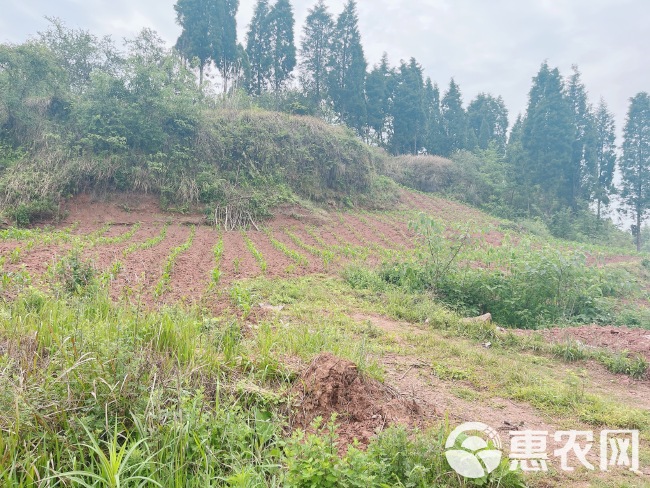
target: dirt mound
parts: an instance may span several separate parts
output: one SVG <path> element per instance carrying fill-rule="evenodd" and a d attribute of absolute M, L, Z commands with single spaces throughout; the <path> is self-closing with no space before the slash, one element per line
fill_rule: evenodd
<path fill-rule="evenodd" d="M 363 445 L 367 444 L 372 437 L 389 425 L 397 423 L 412 426 L 417 425 L 422 417 L 420 407 L 414 402 L 401 398 L 398 393 L 375 380 L 363 378 L 355 364 L 347 360 L 339 358 L 330 353 L 324 353 L 315 358 L 296 383 L 292 391 L 297 401 L 293 412 L 292 423 L 295 428 L 308 429 L 315 417 L 322 417 L 326 423 L 333 413 L 337 413 L 338 432 L 342 447 L 356 439 Z"/>

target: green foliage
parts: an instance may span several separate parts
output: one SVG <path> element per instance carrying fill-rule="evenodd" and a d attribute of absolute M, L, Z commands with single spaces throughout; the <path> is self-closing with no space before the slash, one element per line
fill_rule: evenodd
<path fill-rule="evenodd" d="M 303 89 L 314 105 L 319 106 L 327 97 L 327 79 L 333 39 L 334 21 L 323 0 L 319 0 L 317 4 L 309 10 L 303 29 L 303 37 L 300 52 L 300 81 Z"/>
<path fill-rule="evenodd" d="M 467 148 L 467 115 L 462 106 L 462 98 L 458 84 L 452 78 L 448 89 L 441 101 L 442 127 L 442 142 L 440 154 L 443 156 L 449 156 L 455 152 Z"/>
<path fill-rule="evenodd" d="M 320 436 L 297 431 L 288 442 L 285 450 L 288 471 L 286 480 L 290 487 L 334 487 L 385 488 L 389 486 L 412 487 L 439 486 L 466 486 L 454 477 L 444 476 L 443 485 L 441 474 L 451 470 L 444 456 L 444 446 L 447 430 L 443 428 L 426 432 L 409 433 L 402 427 L 390 427 L 373 439 L 365 452 L 353 445 L 342 456 L 338 456 L 338 437 L 335 432 L 335 417 L 321 430 L 321 419 L 317 419 L 312 427 Z M 520 474 L 509 470 L 508 463 L 505 459 L 497 470 L 475 484 L 479 486 L 524 487 Z"/>
<path fill-rule="evenodd" d="M 145 459 L 136 459 L 144 454 L 141 451 L 142 447 L 146 447 L 146 438 L 135 442 L 129 442 L 128 436 L 125 440 L 118 433 L 117 424 L 109 440 L 103 442 L 95 437 L 84 427 L 90 440 L 90 444 L 82 444 L 82 447 L 87 448 L 94 457 L 93 461 L 88 470 L 82 471 L 73 471 L 55 474 L 52 478 L 67 480 L 88 488 L 97 486 L 109 488 L 118 488 L 134 483 L 141 484 L 145 483 L 160 487 L 163 486 L 147 475 L 155 471 L 153 460 L 155 456 L 148 453 Z"/>
<path fill-rule="evenodd" d="M 478 149 L 483 150 L 487 150 L 493 143 L 500 154 L 505 154 L 508 124 L 508 111 L 501 96 L 496 98 L 489 94 L 481 93 L 468 105 L 467 111 L 468 129 L 473 132 L 472 138 L 476 140 Z"/>
<path fill-rule="evenodd" d="M 259 96 L 269 88 L 273 64 L 273 47 L 270 20 L 269 16 L 270 8 L 268 0 L 258 0 L 255 6 L 253 16 L 250 22 L 246 37 L 246 51 L 250 65 L 249 79 L 247 82 L 249 93 Z"/>
<path fill-rule="evenodd" d="M 148 249 L 154 247 L 164 240 L 169 226 L 166 222 L 161 229 L 160 233 L 157 235 L 140 243 L 135 243 L 126 248 L 123 252 L 123 256 L 126 257 L 130 254 L 139 250 Z"/>
<path fill-rule="evenodd" d="M 344 123 L 361 134 L 366 123 L 366 104 L 364 92 L 367 63 L 363 49 L 358 24 L 356 0 L 348 0 L 337 20 L 334 30 L 330 64 L 331 68 L 328 79 L 328 92 L 333 102 L 334 109 Z"/>
<path fill-rule="evenodd" d="M 65 294 L 81 296 L 91 293 L 96 290 L 97 284 L 97 272 L 93 264 L 89 261 L 83 259 L 78 250 L 73 250 L 55 263 L 52 272 L 55 284 L 59 286 Z"/>
<path fill-rule="evenodd" d="M 284 254 L 297 264 L 300 266 L 306 266 L 309 264 L 307 259 L 303 255 L 296 251 L 288 247 L 282 242 L 274 238 L 270 230 L 266 230 L 267 236 L 269 237 L 270 241 L 274 248 L 275 248 Z"/>
<path fill-rule="evenodd" d="M 631 358 L 627 352 L 624 351 L 617 354 L 611 355 L 603 355 L 601 360 L 607 369 L 609 371 L 616 374 L 625 374 L 635 379 L 640 379 L 644 377 L 648 369 L 648 361 L 642 356 L 637 355 Z"/>
<path fill-rule="evenodd" d="M 296 65 L 296 49 L 294 41 L 294 26 L 295 22 L 293 14 L 293 9 L 289 0 L 277 0 L 270 10 L 268 20 L 270 27 L 272 51 L 271 82 L 274 92 L 278 94 L 291 78 L 292 72 Z"/>
<path fill-rule="evenodd" d="M 262 254 L 255 246 L 252 240 L 244 233 L 242 233 L 244 241 L 247 247 L 251 253 L 254 257 L 261 269 L 262 273 L 265 273 L 267 269 L 267 264 Z"/>
<path fill-rule="evenodd" d="M 390 140 L 391 149 L 394 154 L 417 154 L 424 148 L 426 131 L 426 118 L 424 102 L 424 88 L 422 67 L 412 58 L 408 63 L 403 61 L 395 75 L 395 85 L 394 102 L 391 108 L 391 112 L 393 123 L 393 133 Z"/>
<path fill-rule="evenodd" d="M 622 190 L 621 194 L 624 204 L 631 213 L 635 220 L 634 233 L 636 240 L 637 250 L 641 250 L 642 245 L 641 238 L 641 232 L 642 224 L 650 211 L 650 96 L 645 92 L 641 92 L 631 99 L 624 132 L 623 153 L 620 161 L 622 177 Z"/>
<path fill-rule="evenodd" d="M 176 43 L 177 50 L 189 61 L 197 59 L 200 72 L 200 86 L 203 82 L 204 69 L 211 60 L 221 71 L 223 76 L 227 76 L 227 65 L 235 61 L 237 53 L 236 38 L 236 16 L 239 0 L 178 0 L 174 6 L 177 16 L 177 23 L 182 27 L 182 31 Z"/>
<path fill-rule="evenodd" d="M 214 285 L 218 284 L 222 274 L 220 267 L 221 265 L 224 249 L 224 245 L 223 236 L 221 236 L 219 240 L 215 246 L 214 245 L 213 251 L 215 262 L 215 266 L 212 272 L 212 282 Z"/>
<path fill-rule="evenodd" d="M 616 315 L 612 299 L 630 295 L 636 289 L 628 272 L 618 268 L 599 268 L 587 266 L 585 255 L 578 252 L 565 252 L 550 246 L 543 246 L 522 240 L 516 247 L 504 242 L 501 248 L 478 251 L 472 249 L 467 231 L 462 229 L 446 230 L 440 222 L 422 215 L 419 220 L 410 225 L 421 236 L 422 245 L 415 258 L 386 262 L 375 274 L 384 283 L 412 292 L 433 291 L 444 301 L 461 312 L 471 314 L 491 313 L 494 319 L 501 324 L 525 328 L 537 328 L 545 325 L 565 322 L 582 323 L 610 323 Z M 351 284 L 377 287 L 377 278 L 356 271 L 348 274 L 347 279 Z M 481 260 L 481 267 L 466 262 L 471 258 Z"/>
<path fill-rule="evenodd" d="M 154 296 L 159 297 L 165 293 L 169 288 L 171 280 L 171 274 L 178 256 L 187 251 L 192 246 L 196 231 L 196 227 L 192 225 L 190 234 L 185 242 L 172 250 L 163 267 L 162 275 L 154 290 Z"/>
<path fill-rule="evenodd" d="M 222 176 L 231 181 L 241 180 L 245 183 L 260 185 L 265 181 L 270 183 L 280 181 L 286 182 L 293 191 L 306 198 L 321 201 L 331 198 L 341 200 L 345 197 L 355 198 L 368 192 L 371 187 L 379 157 L 346 130 L 330 127 L 315 119 L 291 117 L 286 115 L 251 111 L 223 111 L 212 115 L 208 124 L 199 136 L 202 143 L 197 147 L 198 159 L 217 163 Z"/>

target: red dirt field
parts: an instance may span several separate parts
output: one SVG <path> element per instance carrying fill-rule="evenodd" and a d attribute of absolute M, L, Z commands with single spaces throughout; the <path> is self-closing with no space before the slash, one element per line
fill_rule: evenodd
<path fill-rule="evenodd" d="M 150 305 L 159 305 L 177 302 L 196 303 L 203 299 L 211 288 L 212 272 L 217 265 L 213 250 L 218 241 L 223 237 L 224 250 L 219 266 L 221 274 L 216 290 L 226 290 L 233 281 L 257 276 L 280 277 L 334 272 L 352 259 L 350 252 L 340 252 L 344 248 L 368 248 L 366 262 L 378 262 L 384 250 L 405 250 L 415 246 L 407 223 L 393 216 L 364 212 L 357 214 L 319 211 L 313 212 L 297 207 L 286 207 L 278 209 L 274 218 L 263 223 L 265 229 L 227 232 L 205 225 L 201 214 L 180 215 L 161 211 L 154 197 L 142 195 L 117 195 L 108 200 L 97 199 L 87 195 L 79 195 L 62 206 L 66 218 L 54 227 L 53 232 L 65 232 L 67 237 L 47 243 L 39 243 L 39 233 L 29 239 L 0 241 L 0 253 L 6 259 L 3 268 L 6 272 L 27 271 L 36 284 L 51 265 L 76 248 L 84 258 L 92 262 L 100 274 L 111 270 L 110 294 L 113 299 L 125 298 Z M 171 270 L 169 284 L 160 296 L 154 296 L 154 290 L 162 277 L 165 264 L 173 251 L 189 238 L 191 225 L 196 226 L 196 233 L 190 248 L 178 255 Z M 307 264 L 300 264 L 272 244 L 269 235 L 306 259 Z M 266 264 L 265 273 L 247 245 L 245 235 L 261 254 Z M 159 235 L 166 223 L 167 228 L 164 240 L 147 248 L 136 247 Z M 326 264 L 322 256 L 334 253 L 334 259 Z M 131 237 L 126 233 L 135 231 Z"/>

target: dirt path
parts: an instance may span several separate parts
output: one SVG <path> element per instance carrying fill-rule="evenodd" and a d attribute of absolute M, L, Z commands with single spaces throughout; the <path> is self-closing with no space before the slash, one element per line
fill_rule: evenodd
<path fill-rule="evenodd" d="M 351 317 L 361 324 L 370 324 L 383 332 L 385 341 L 397 344 L 400 353 L 384 353 L 379 359 L 385 371 L 385 384 L 394 389 L 403 397 L 418 404 L 425 419 L 435 420 L 448 419 L 453 426 L 468 422 L 482 422 L 496 429 L 504 443 L 506 450 L 510 450 L 511 432 L 528 431 L 548 432 L 548 452 L 552 454 L 554 450 L 565 446 L 563 441 L 555 442 L 553 433 L 570 429 L 601 432 L 593 426 L 578 422 L 567 426 L 565 421 L 542 412 L 529 404 L 497 396 L 486 396 L 471 383 L 463 380 L 453 381 L 443 380 L 437 377 L 428 358 L 416 352 L 418 343 L 435 333 L 425 328 L 375 315 L 356 314 Z M 638 408 L 650 409 L 650 381 L 635 381 L 623 376 L 609 373 L 599 364 L 588 362 L 577 366 L 565 364 L 566 373 L 578 372 L 587 377 L 588 391 Z M 574 486 L 590 486 L 590 483 L 576 485 L 572 477 L 566 473 L 559 472 L 547 480 L 549 487 L 570 484 Z M 597 452 L 590 452 L 586 458 L 597 466 Z M 650 467 L 643 467 L 644 474 L 650 475 Z M 550 458 L 550 462 L 557 464 L 557 458 Z"/>

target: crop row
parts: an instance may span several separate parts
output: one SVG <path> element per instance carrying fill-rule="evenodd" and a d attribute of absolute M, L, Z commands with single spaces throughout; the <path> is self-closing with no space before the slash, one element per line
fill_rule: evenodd
<path fill-rule="evenodd" d="M 154 296 L 159 297 L 165 293 L 169 289 L 169 285 L 171 281 L 171 273 L 178 256 L 187 251 L 192 245 L 196 231 L 195 226 L 192 226 L 188 239 L 181 245 L 173 249 L 171 253 L 168 257 L 163 268 L 163 273 L 154 290 Z"/>
<path fill-rule="evenodd" d="M 133 244 L 123 251 L 123 254 L 125 257 L 132 253 L 136 251 L 148 249 L 154 247 L 160 243 L 166 236 L 167 231 L 170 223 L 165 223 L 161 230 L 159 234 L 143 242 Z"/>

